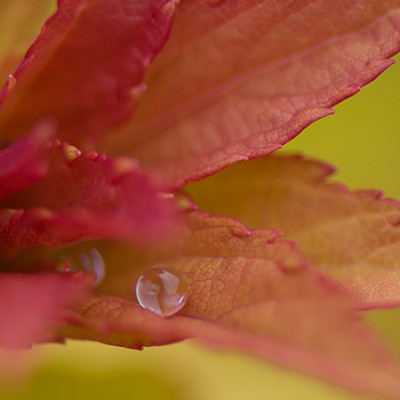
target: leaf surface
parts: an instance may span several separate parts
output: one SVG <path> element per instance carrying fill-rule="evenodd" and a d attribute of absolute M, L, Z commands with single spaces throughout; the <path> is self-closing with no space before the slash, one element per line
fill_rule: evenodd
<path fill-rule="evenodd" d="M 131 113 L 143 91 L 142 80 L 148 65 L 167 38 L 174 13 L 174 2 L 169 0 L 153 0 L 149 1 L 127 0 L 120 1 L 108 0 L 63 0 L 58 2 L 58 10 L 43 26 L 41 33 L 35 42 L 29 49 L 24 59 L 13 75 L 16 80 L 15 88 L 5 105 L 0 120 L 1 135 L 8 138 L 22 135 L 41 118 L 52 118 L 57 122 L 61 136 L 76 144 L 88 143 L 101 136 L 108 127 L 119 122 Z M 3 88 L 3 102 L 9 94 L 8 83 Z"/>
<path fill-rule="evenodd" d="M 26 275 L 22 274 L 6 274 L 0 273 L 0 347 L 14 349 L 24 347 L 29 347 L 35 342 L 50 339 L 48 329 L 60 323 L 59 314 L 63 307 L 80 297 L 85 289 L 84 281 L 71 277 L 49 274 Z M 53 340 L 61 338 L 52 337 Z"/>
<path fill-rule="evenodd" d="M 151 183 L 149 177 L 140 171 L 135 161 L 127 158 L 110 158 L 95 152 L 82 152 L 75 147 L 64 143 L 54 143 L 52 147 L 48 147 L 43 155 L 42 162 L 48 166 L 38 182 L 16 193 L 1 203 L 0 216 L 0 250 L 14 252 L 37 246 L 58 246 L 79 241 L 107 237 L 116 237 L 141 241 L 151 240 L 155 241 L 167 232 L 176 221 L 177 215 L 170 201 L 162 199 Z M 24 159 L 22 162 L 25 169 L 28 160 Z"/>
<path fill-rule="evenodd" d="M 400 49 L 400 2 L 396 0 L 373 2 L 366 0 L 326 0 L 320 1 L 306 0 L 287 2 L 272 0 L 239 0 L 211 1 L 185 0 L 180 3 L 171 38 L 151 67 L 146 82 L 148 90 L 131 122 L 119 134 L 109 137 L 108 147 L 116 152 L 129 151 L 147 167 L 157 171 L 165 185 L 176 187 L 211 174 L 235 162 L 271 153 L 295 136 L 310 123 L 333 112 L 331 106 L 358 92 L 359 88 L 373 79 L 392 63 L 388 58 Z"/>
<path fill-rule="evenodd" d="M 112 265 L 104 283 L 99 289 L 99 293 L 115 294 L 128 300 L 107 296 L 90 298 L 75 307 L 69 316 L 70 326 L 68 336 L 78 338 L 93 339 L 116 345 L 137 348 L 150 345 L 167 343 L 188 337 L 196 337 L 216 347 L 240 349 L 285 366 L 296 368 L 355 389 L 393 397 L 399 393 L 399 371 L 390 355 L 354 312 L 351 300 L 340 288 L 311 268 L 292 243 L 279 239 L 279 234 L 271 230 L 249 230 L 240 223 L 228 218 L 209 217 L 206 213 L 190 212 L 185 230 L 181 235 L 175 235 L 170 246 L 162 251 L 151 250 L 147 253 L 134 253 L 132 248 L 101 248 L 107 265 Z M 134 286 L 137 275 L 156 263 L 169 265 L 185 274 L 189 286 L 190 296 L 186 305 L 178 315 L 165 319 L 140 308 L 134 301 Z"/>
<path fill-rule="evenodd" d="M 0 200 L 4 199 L 15 192 L 41 179 L 45 176 L 47 168 L 46 160 L 44 158 L 44 147 L 54 132 L 50 126 L 43 125 L 39 125 L 28 135 L 19 141 L 0 150 Z"/>
<path fill-rule="evenodd" d="M 400 205 L 396 200 L 383 198 L 381 192 L 369 190 L 362 190 L 351 192 L 343 185 L 328 182 L 333 169 L 319 162 L 305 159 L 301 157 L 273 156 L 232 167 L 203 182 L 199 182 L 192 186 L 191 191 L 198 204 L 213 213 L 232 216 L 241 219 L 252 228 L 271 227 L 281 230 L 288 239 L 295 240 L 303 252 L 313 264 L 346 287 L 358 298 L 361 308 L 396 306 L 400 301 L 400 262 Z"/>

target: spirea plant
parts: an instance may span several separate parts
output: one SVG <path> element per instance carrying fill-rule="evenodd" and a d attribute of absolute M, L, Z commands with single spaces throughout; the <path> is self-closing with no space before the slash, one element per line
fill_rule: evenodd
<path fill-rule="evenodd" d="M 195 338 L 208 345 L 247 352 L 271 362 L 308 373 L 345 387 L 386 398 L 400 398 L 400 363 L 361 318 L 359 311 L 399 305 L 400 204 L 395 200 L 384 199 L 379 191 L 350 191 L 344 186 L 328 182 L 332 168 L 302 156 L 272 155 L 311 123 L 333 112 L 332 107 L 360 90 L 392 64 L 390 57 L 400 50 L 400 0 L 295 0 L 58 0 L 57 8 L 22 55 L 22 44 L 31 38 L 31 30 L 52 0 L 2 0 L 0 9 L 4 22 L 0 30 L 0 76 L 5 83 L 0 93 L 0 346 L 9 349 L 29 347 L 34 343 L 61 342 L 69 338 L 87 339 L 134 349 Z M 205 209 L 198 209 L 196 195 L 189 197 L 186 184 L 209 177 L 201 195 Z M 231 165 L 246 161 L 239 169 Z"/>

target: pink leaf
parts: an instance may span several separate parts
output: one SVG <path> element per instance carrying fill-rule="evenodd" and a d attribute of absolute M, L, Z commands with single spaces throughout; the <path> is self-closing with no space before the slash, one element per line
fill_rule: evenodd
<path fill-rule="evenodd" d="M 61 336 L 52 336 L 57 333 L 54 328 L 61 323 L 60 318 L 60 309 L 80 297 L 85 287 L 85 283 L 73 277 L 47 274 L 37 275 L 9 274 L 0 274 L 0 347 L 9 348 L 30 347 L 34 342 L 51 339 L 59 339 Z"/>
<path fill-rule="evenodd" d="M 188 182 L 211 174 L 235 162 L 271 153 L 295 136 L 310 123 L 333 112 L 331 106 L 358 92 L 359 88 L 375 78 L 392 63 L 388 58 L 400 49 L 400 0 L 386 0 L 374 2 L 366 0 L 315 1 L 309 0 L 286 2 L 271 0 L 227 1 L 186 0 L 181 2 L 170 41 L 150 69 L 147 81 L 148 90 L 134 118 L 120 135 L 109 137 L 108 146 L 116 152 L 130 150 L 145 166 L 159 172 L 161 181 L 167 186 L 179 187 Z"/>
<path fill-rule="evenodd" d="M 313 374 L 357 390 L 394 397 L 400 390 L 399 369 L 387 350 L 354 313 L 352 301 L 334 284 L 311 268 L 292 243 L 281 240 L 276 232 L 265 230 L 250 231 L 238 222 L 225 218 L 212 218 L 203 213 L 192 212 L 188 216 L 186 230 L 183 236 L 175 237 L 170 249 L 165 253 L 153 251 L 146 255 L 133 254 L 132 249 L 113 249 L 119 252 L 114 259 L 122 264 L 130 261 L 130 266 L 114 264 L 115 270 L 111 271 L 100 291 L 127 297 L 130 301 L 107 297 L 90 298 L 75 307 L 69 317 L 71 325 L 67 334 L 72 337 L 99 340 L 111 344 L 139 348 L 144 345 L 164 344 L 187 337 L 196 337 L 212 345 L 243 350 L 279 364 Z M 190 297 L 179 315 L 166 319 L 141 309 L 133 300 L 134 274 L 153 263 L 167 264 L 185 274 L 190 290 Z"/>
<path fill-rule="evenodd" d="M 326 180 L 334 170 L 330 167 L 316 161 L 306 160 L 300 157 L 284 157 L 269 157 L 232 167 L 204 181 L 192 186 L 192 194 L 201 206 L 214 213 L 232 216 L 240 219 L 253 228 L 272 227 L 283 231 L 286 238 L 295 240 L 311 262 L 347 288 L 358 298 L 361 308 L 369 308 L 395 306 L 400 304 L 400 264 L 399 260 L 400 244 L 400 205 L 396 200 L 382 198 L 382 193 L 377 191 L 359 191 L 351 192 L 342 185 L 331 183 Z"/>
<path fill-rule="evenodd" d="M 82 152 L 73 146 L 59 143 L 46 150 L 45 157 L 48 167 L 47 174 L 42 180 L 10 197 L 1 205 L 14 208 L 0 210 L 0 249 L 13 252 L 37 246 L 59 246 L 66 243 L 105 237 L 117 237 L 144 241 L 158 239 L 169 230 L 176 220 L 176 214 L 168 200 L 162 199 L 152 186 L 148 177 L 141 172 L 133 160 L 125 158 L 108 158 L 104 155 L 93 152 Z"/>
<path fill-rule="evenodd" d="M 36 129 L 29 135 L 12 145 L 0 150 L 0 201 L 13 193 L 41 179 L 45 176 L 47 167 L 46 162 L 43 157 L 44 147 L 50 138 L 52 133 L 51 127 L 43 124 L 36 127 Z"/>
<path fill-rule="evenodd" d="M 142 92 L 142 79 L 149 63 L 164 43 L 167 38 L 174 13 L 174 0 L 153 0 L 149 1 L 127 0 L 120 1 L 108 0 L 97 1 L 91 0 L 58 0 L 58 11 L 46 22 L 39 37 L 31 47 L 17 70 L 13 73 L 16 83 L 13 94 L 8 100 L 0 120 L 2 136 L 13 137 L 23 134 L 37 121 L 43 118 L 54 118 L 58 124 L 62 136 L 73 142 L 88 142 L 102 135 L 108 127 L 119 122 L 130 115 Z M 3 89 L 3 101 L 8 94 L 8 83 Z"/>

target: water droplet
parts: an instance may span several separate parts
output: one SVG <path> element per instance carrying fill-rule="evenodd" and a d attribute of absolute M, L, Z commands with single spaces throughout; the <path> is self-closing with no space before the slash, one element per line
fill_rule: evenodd
<path fill-rule="evenodd" d="M 175 192 L 173 196 L 179 209 L 185 211 L 193 210 L 197 210 L 199 208 L 198 207 L 193 200 L 189 195 L 183 192 Z"/>
<path fill-rule="evenodd" d="M 7 83 L 6 96 L 8 97 L 12 92 L 15 88 L 17 83 L 17 81 L 14 75 L 9 73 Z"/>
<path fill-rule="evenodd" d="M 76 147 L 72 145 L 66 144 L 64 144 L 63 149 L 67 161 L 72 161 L 81 156 L 82 152 Z"/>
<path fill-rule="evenodd" d="M 183 276 L 179 272 L 168 266 L 164 265 L 156 265 L 146 270 L 139 278 L 136 285 L 136 296 L 139 303 L 142 307 L 164 317 L 170 316 L 175 314 L 183 308 L 186 303 L 188 296 L 188 290 L 187 283 Z"/>
<path fill-rule="evenodd" d="M 134 100 L 138 100 L 142 98 L 147 89 L 147 85 L 145 83 L 141 83 L 139 84 L 134 86 L 129 90 L 129 94 Z"/>
<path fill-rule="evenodd" d="M 83 267 L 86 272 L 94 274 L 96 278 L 96 284 L 98 285 L 104 280 L 105 274 L 105 266 L 103 258 L 99 252 L 95 249 L 91 249 L 85 253 L 81 253 L 80 257 L 80 261 Z"/>
<path fill-rule="evenodd" d="M 91 274 L 95 276 L 95 282 L 97 286 L 104 280 L 105 274 L 105 266 L 103 258 L 99 252 L 93 248 L 79 254 L 77 257 L 71 256 L 68 257 L 64 256 L 61 257 L 57 265 L 56 270 L 63 273 L 77 272 L 82 271 Z"/>

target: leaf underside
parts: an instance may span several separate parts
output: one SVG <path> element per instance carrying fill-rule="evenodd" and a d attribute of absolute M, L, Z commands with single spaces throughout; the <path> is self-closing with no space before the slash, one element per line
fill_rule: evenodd
<path fill-rule="evenodd" d="M 58 8 L 55 14 L 45 23 L 39 36 L 30 48 L 18 68 L 13 73 L 15 80 L 11 91 L 7 82 L 0 94 L 0 103 L 5 102 L 0 118 L 1 138 L 14 138 L 22 135 L 40 120 L 47 119 L 55 120 L 61 137 L 76 145 L 90 145 L 101 137 L 110 126 L 117 124 L 131 114 L 143 92 L 142 81 L 147 67 L 167 39 L 174 14 L 174 2 L 170 0 L 155 0 L 142 2 L 135 0 L 112 1 L 74 0 L 63 0 L 58 2 Z"/>
<path fill-rule="evenodd" d="M 332 106 L 358 92 L 360 87 L 371 81 L 393 62 L 387 59 L 400 49 L 400 0 L 369 1 L 337 0 L 283 2 L 275 0 L 230 0 L 219 2 L 211 1 L 185 0 L 178 6 L 176 19 L 170 40 L 149 69 L 146 81 L 148 90 L 133 119 L 117 134 L 109 136 L 105 148 L 117 153 L 123 149 L 125 155 L 129 151 L 147 167 L 158 173 L 160 182 L 167 187 L 179 187 L 188 182 L 205 177 L 235 162 L 257 157 L 273 152 L 295 136 L 312 122 L 333 112 Z"/>
<path fill-rule="evenodd" d="M 361 309 L 397 306 L 400 302 L 399 268 L 400 264 L 400 204 L 392 199 L 383 198 L 381 192 L 369 190 L 359 190 L 351 193 L 345 186 L 327 181 L 334 169 L 319 162 L 305 159 L 299 156 L 274 156 L 231 167 L 208 179 L 191 186 L 190 191 L 200 206 L 218 215 L 227 215 L 240 219 L 252 228 L 260 228 L 271 227 L 282 231 L 287 239 L 295 240 L 303 252 L 315 266 L 339 282 L 357 297 Z"/>

